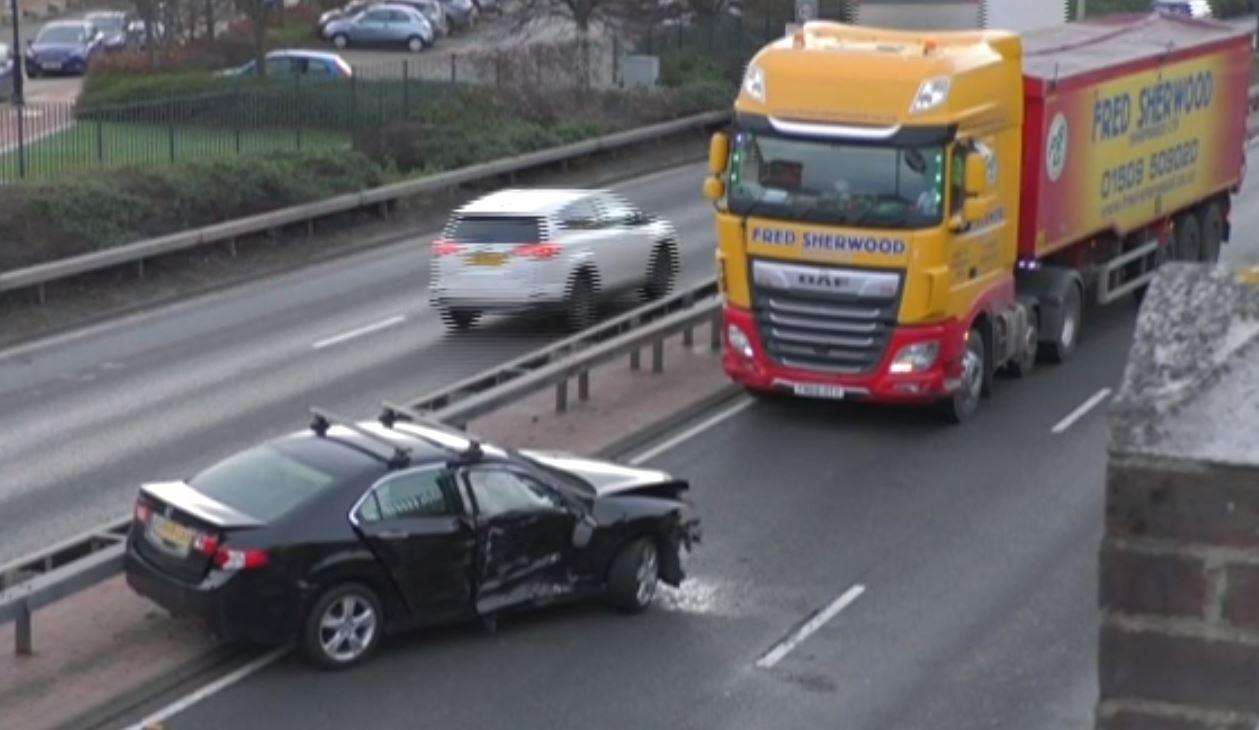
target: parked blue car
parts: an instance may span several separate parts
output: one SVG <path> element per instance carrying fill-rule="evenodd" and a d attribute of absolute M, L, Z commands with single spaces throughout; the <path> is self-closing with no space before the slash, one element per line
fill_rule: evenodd
<path fill-rule="evenodd" d="M 350 45 L 403 45 L 412 52 L 418 52 L 432 45 L 436 39 L 436 31 L 420 12 L 409 6 L 390 4 L 373 5 L 356 16 L 333 20 L 324 27 L 324 35 L 340 50 Z"/>
<path fill-rule="evenodd" d="M 29 41 L 26 56 L 27 76 L 34 77 L 47 74 L 84 74 L 89 63 L 104 47 L 104 35 L 92 23 L 85 21 L 55 21 L 44 26 L 33 41 Z"/>

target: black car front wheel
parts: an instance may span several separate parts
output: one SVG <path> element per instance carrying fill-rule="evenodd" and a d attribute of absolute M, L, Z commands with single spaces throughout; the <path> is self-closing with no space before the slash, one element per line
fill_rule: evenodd
<path fill-rule="evenodd" d="M 316 600 L 306 620 L 302 637 L 302 648 L 307 659 L 317 666 L 327 669 L 339 669 L 351 666 L 367 658 L 378 645 L 384 626 L 384 616 L 379 599 L 370 588 L 358 583 L 347 583 L 329 589 Z"/>
<path fill-rule="evenodd" d="M 646 609 L 655 597 L 659 582 L 659 553 L 655 542 L 647 537 L 630 543 L 622 549 L 613 562 L 608 578 L 608 594 L 610 602 L 617 608 L 628 613 L 637 613 Z"/>

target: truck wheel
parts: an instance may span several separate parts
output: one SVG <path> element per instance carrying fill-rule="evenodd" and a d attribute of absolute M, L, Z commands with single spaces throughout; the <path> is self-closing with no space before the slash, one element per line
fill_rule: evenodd
<path fill-rule="evenodd" d="M 1202 236 L 1197 217 L 1190 213 L 1184 213 L 1175 220 L 1175 229 L 1177 252 L 1175 259 L 1180 261 L 1195 262 L 1202 260 Z"/>
<path fill-rule="evenodd" d="M 630 543 L 621 550 L 613 561 L 608 577 L 608 600 L 619 610 L 629 613 L 638 613 L 646 609 L 654 598 L 659 582 L 659 555 L 655 542 L 647 537 Z"/>
<path fill-rule="evenodd" d="M 986 355 L 982 332 L 977 327 L 971 329 L 968 333 L 963 359 L 962 383 L 958 390 L 944 402 L 944 412 L 947 419 L 954 423 L 961 423 L 969 419 L 977 410 L 984 387 Z"/>
<path fill-rule="evenodd" d="M 1021 350 L 1008 363 L 1008 370 L 1014 377 L 1025 377 L 1033 371 L 1037 359 L 1039 343 L 1038 313 L 1028 305 L 1028 325 L 1021 342 Z"/>
<path fill-rule="evenodd" d="M 311 608 L 304 624 L 301 641 L 303 652 L 308 661 L 324 669 L 342 669 L 353 665 L 367 658 L 377 646 L 384 629 L 384 614 L 379 599 L 371 589 L 360 583 L 347 583 L 332 588 L 321 595 Z"/>
<path fill-rule="evenodd" d="M 590 327 L 595 323 L 597 312 L 597 299 L 593 283 L 589 274 L 584 271 L 574 276 L 569 294 L 565 313 L 567 328 L 574 332 L 581 331 Z"/>
<path fill-rule="evenodd" d="M 1208 263 L 1214 263 L 1218 262 L 1223 240 L 1225 223 L 1223 213 L 1219 204 L 1214 202 L 1207 204 L 1202 212 L 1199 222 L 1201 240 L 1200 245 L 1200 256 L 1199 260 Z"/>
<path fill-rule="evenodd" d="M 1082 324 L 1082 296 L 1078 286 L 1070 285 L 1067 290 L 1062 307 L 1062 319 L 1060 327 L 1053 340 L 1045 344 L 1045 350 L 1048 357 L 1052 362 L 1063 363 L 1073 354 L 1077 346 Z"/>

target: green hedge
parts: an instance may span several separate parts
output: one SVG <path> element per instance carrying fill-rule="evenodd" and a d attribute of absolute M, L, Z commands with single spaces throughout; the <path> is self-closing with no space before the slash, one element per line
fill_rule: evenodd
<path fill-rule="evenodd" d="M 78 176 L 51 183 L 14 185 L 0 188 L 0 270 L 8 270 L 168 233 L 380 185 L 390 179 L 385 167 L 353 151 L 326 152 L 279 154 L 265 158 L 241 157 L 157 167 L 120 168 L 101 175 Z"/>

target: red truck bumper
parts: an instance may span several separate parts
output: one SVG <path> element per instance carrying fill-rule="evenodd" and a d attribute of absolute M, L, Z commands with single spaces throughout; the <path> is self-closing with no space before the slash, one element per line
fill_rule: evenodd
<path fill-rule="evenodd" d="M 867 373 L 849 375 L 798 369 L 781 365 L 770 360 L 762 347 L 752 315 L 748 311 L 727 305 L 724 309 L 723 346 L 723 368 L 734 381 L 750 389 L 793 393 L 797 385 L 838 387 L 843 389 L 843 398 L 888 403 L 931 403 L 946 397 L 960 387 L 962 370 L 961 361 L 965 331 L 956 320 L 928 326 L 898 327 L 891 333 L 889 343 L 877 368 Z M 892 372 L 891 366 L 897 355 L 905 346 L 924 341 L 939 342 L 939 354 L 932 365 L 916 372 Z M 749 340 L 753 356 L 735 351 L 730 341 L 729 330 L 731 326 L 738 327 Z"/>

